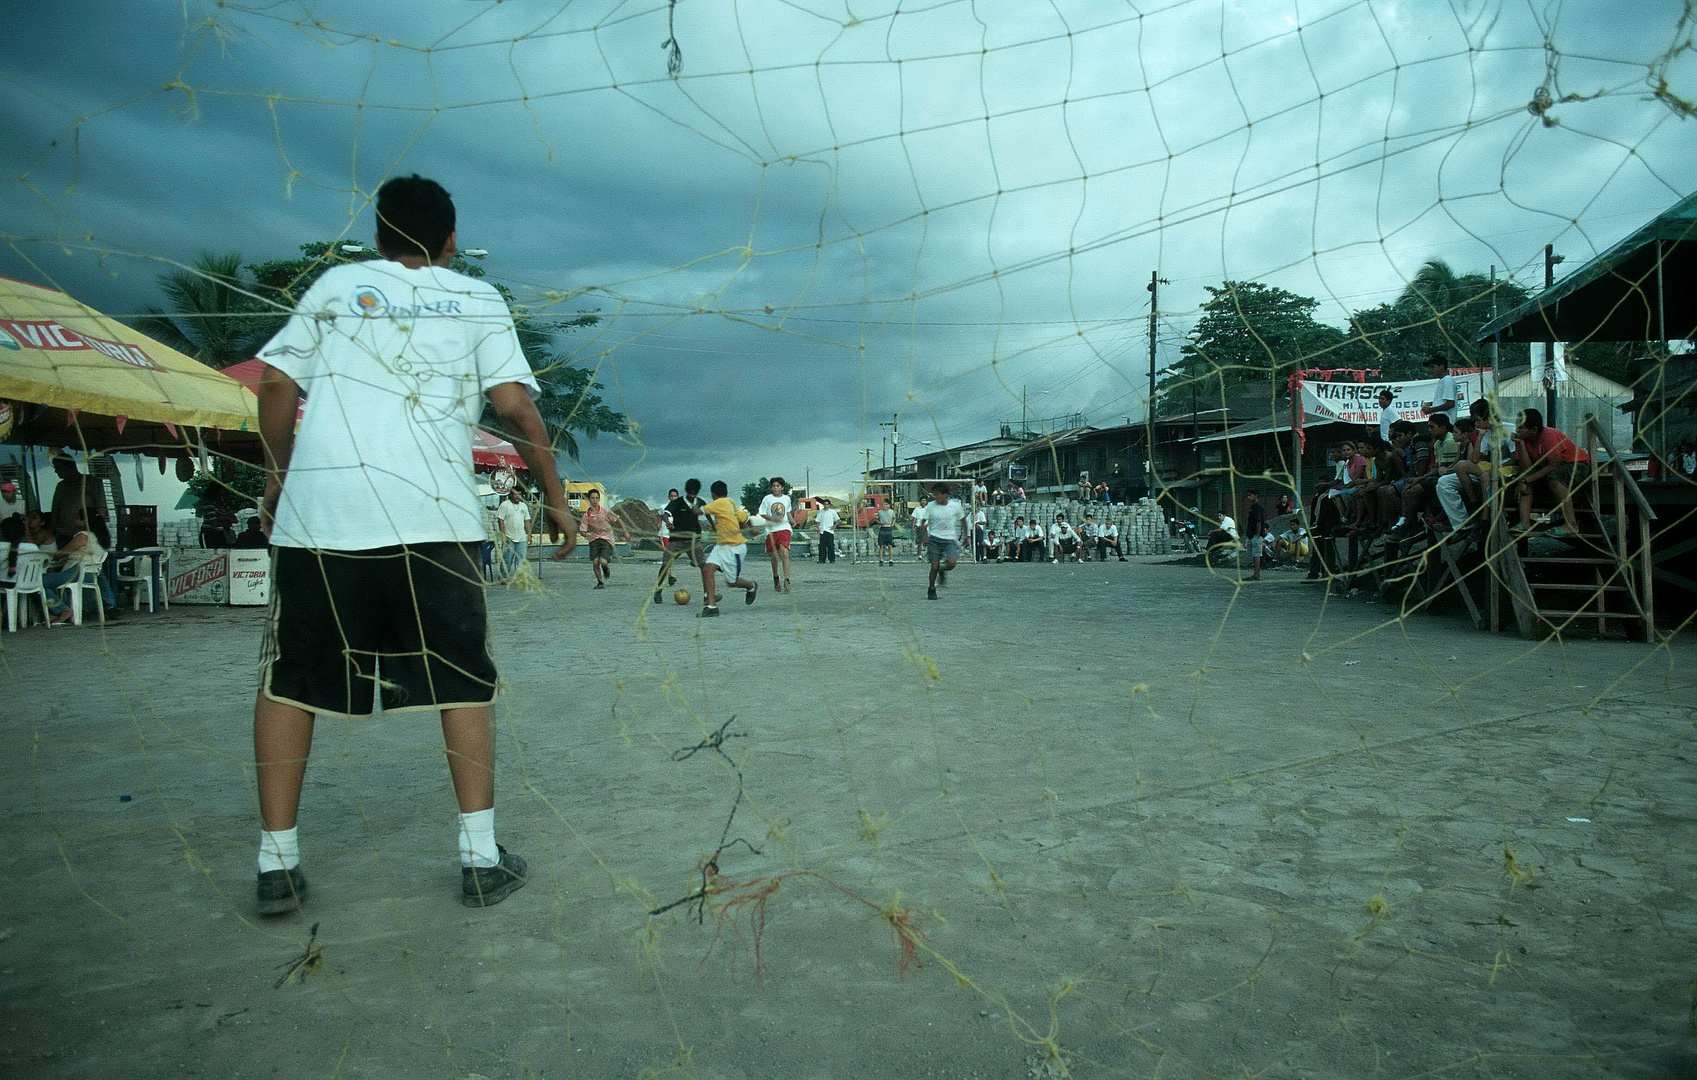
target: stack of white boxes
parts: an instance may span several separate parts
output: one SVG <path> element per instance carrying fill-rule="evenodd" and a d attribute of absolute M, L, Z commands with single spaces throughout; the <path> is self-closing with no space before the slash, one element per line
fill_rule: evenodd
<path fill-rule="evenodd" d="M 1000 538 L 1008 535 L 1016 517 L 1025 517 L 1028 522 L 1034 521 L 1046 532 L 1058 514 L 1065 514 L 1068 521 L 1081 530 L 1087 515 L 1100 525 L 1111 521 L 1118 526 L 1122 550 L 1126 555 L 1170 554 L 1171 544 L 1164 514 L 1155 502 L 1145 498 L 1130 504 L 1079 503 L 1074 501 L 1032 502 L 1010 506 L 988 508 L 989 527 L 994 529 Z"/>

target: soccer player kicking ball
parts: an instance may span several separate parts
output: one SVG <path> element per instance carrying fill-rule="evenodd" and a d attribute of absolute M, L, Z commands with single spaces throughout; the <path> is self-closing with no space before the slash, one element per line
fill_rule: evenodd
<path fill-rule="evenodd" d="M 502 417 L 541 492 L 551 530 L 565 533 L 555 559 L 569 554 L 578 543 L 542 420 L 531 398 L 540 391 L 523 353 L 506 303 L 492 285 L 448 270 L 456 249 L 456 207 L 442 186 L 416 175 L 391 179 L 378 191 L 376 245 L 384 259 L 332 266 L 308 289 L 284 328 L 263 348 L 258 410 L 267 474 L 261 521 L 273 544 L 271 605 L 263 642 L 253 728 L 261 832 L 258 858 L 257 911 L 268 916 L 298 910 L 307 893 L 296 818 L 317 716 L 369 717 L 380 689 L 383 713 L 437 712 L 458 810 L 461 901 L 472 908 L 496 904 L 526 883 L 526 863 L 496 843 L 494 824 L 495 699 L 499 678 L 488 644 L 488 621 L 479 555 L 486 533 L 473 472 L 472 439 L 486 399 Z"/>
<path fill-rule="evenodd" d="M 915 520 L 925 534 L 925 553 L 930 565 L 927 599 L 938 600 L 938 585 L 946 585 L 947 572 L 955 568 L 963 540 L 966 511 L 964 504 L 952 499 L 949 485 L 940 482 L 932 486 L 933 497 L 931 502 L 915 512 Z"/>
<path fill-rule="evenodd" d="M 714 498 L 701 509 L 700 514 L 711 522 L 715 531 L 716 545 L 701 564 L 703 583 L 703 607 L 698 617 L 710 618 L 719 616 L 715 586 L 715 574 L 720 571 L 726 574 L 732 587 L 745 589 L 745 604 L 753 604 L 757 593 L 757 585 L 743 577 L 747 548 L 747 541 L 740 528 L 750 520 L 746 510 L 729 499 L 727 483 L 715 480 L 710 489 Z"/>

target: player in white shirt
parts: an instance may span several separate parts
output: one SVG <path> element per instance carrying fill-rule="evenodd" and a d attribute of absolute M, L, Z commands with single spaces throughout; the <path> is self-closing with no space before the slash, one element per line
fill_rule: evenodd
<path fill-rule="evenodd" d="M 938 600 L 937 587 L 946 584 L 946 574 L 956 566 L 960 549 L 965 538 L 964 527 L 967 511 L 963 504 L 951 498 L 951 491 L 948 484 L 939 482 L 932 486 L 933 500 L 915 512 L 915 524 L 924 534 L 926 559 L 930 562 L 927 599 Z"/>
<path fill-rule="evenodd" d="M 577 546 L 576 522 L 567 510 L 546 428 L 531 398 L 539 392 L 504 299 L 492 285 L 449 270 L 456 248 L 456 207 L 442 186 L 416 175 L 387 180 L 376 197 L 378 260 L 332 265 L 309 287 L 284 327 L 259 353 L 258 424 L 267 459 L 263 519 L 274 548 L 270 615 L 264 631 L 254 725 L 255 776 L 262 827 L 257 894 L 261 915 L 297 911 L 307 894 L 295 824 L 316 716 L 369 717 L 379 692 L 386 718 L 421 709 L 440 713 L 441 733 L 457 802 L 463 904 L 476 908 L 497 903 L 525 883 L 525 861 L 497 845 L 494 832 L 495 699 L 500 679 L 491 653 L 479 551 L 488 536 L 473 472 L 472 439 L 487 402 L 501 416 L 540 490 L 551 530 L 565 533 L 556 559 Z"/>
<path fill-rule="evenodd" d="M 756 514 L 762 519 L 767 530 L 764 545 L 771 562 L 775 591 L 790 592 L 791 500 L 786 493 L 787 486 L 782 476 L 770 479 L 770 494 L 764 497 Z M 782 579 L 780 582 L 780 562 L 782 570 Z"/>
<path fill-rule="evenodd" d="M 1055 521 L 1049 529 L 1049 551 L 1051 564 L 1057 564 L 1064 558 L 1076 561 L 1079 544 L 1079 539 L 1072 525 L 1066 521 L 1064 514 L 1057 514 Z"/>
<path fill-rule="evenodd" d="M 1117 524 L 1110 519 L 1100 530 L 1098 536 L 1098 554 L 1101 561 L 1106 561 L 1108 549 L 1112 549 L 1120 561 L 1126 561 L 1124 554 L 1119 542 L 1119 532 Z"/>
<path fill-rule="evenodd" d="M 527 555 L 530 513 L 516 484 L 495 510 L 497 530 L 503 543 L 502 562 L 502 577 L 510 580 L 524 563 Z"/>

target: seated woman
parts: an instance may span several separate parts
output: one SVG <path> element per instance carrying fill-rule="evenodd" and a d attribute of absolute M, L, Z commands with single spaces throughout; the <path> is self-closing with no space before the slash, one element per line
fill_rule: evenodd
<path fill-rule="evenodd" d="M 35 545 L 40 551 L 53 551 L 57 546 L 52 531 L 44 514 L 38 510 L 27 511 L 22 520 L 24 527 L 24 540 Z"/>
<path fill-rule="evenodd" d="M 79 579 L 86 567 L 100 568 L 106 556 L 106 550 L 88 526 L 84 513 L 79 509 L 75 514 L 76 533 L 59 548 L 56 556 L 61 568 L 44 574 L 43 583 L 47 591 L 51 622 L 64 623 L 72 618 L 72 607 L 57 591 L 59 587 Z M 96 574 L 106 619 L 116 618 L 119 612 L 111 587 L 104 575 Z"/>
<path fill-rule="evenodd" d="M 3 578 L 0 578 L 0 587 L 10 588 L 16 583 L 17 563 L 20 555 L 38 552 L 41 548 L 28 540 L 24 518 L 17 514 L 0 521 L 0 544 L 4 547 L 3 566 Z"/>

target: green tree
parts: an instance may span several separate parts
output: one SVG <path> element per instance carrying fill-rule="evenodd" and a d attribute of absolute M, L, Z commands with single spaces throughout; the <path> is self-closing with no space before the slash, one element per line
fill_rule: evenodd
<path fill-rule="evenodd" d="M 1493 296 L 1498 312 L 1506 312 L 1527 300 L 1529 292 L 1508 278 L 1496 279 L 1477 273 L 1458 274 L 1443 259 L 1432 259 L 1423 264 L 1396 300 L 1356 312 L 1350 317 L 1352 333 L 1345 351 L 1354 366 L 1379 369 L 1387 379 L 1425 377 L 1427 360 L 1434 352 L 1450 358 L 1458 366 L 1482 366 L 1488 362 L 1488 346 L 1474 342 L 1479 330 L 1493 317 Z M 1498 359 L 1499 367 L 1515 366 L 1529 362 L 1526 345 L 1501 345 Z"/>
<path fill-rule="evenodd" d="M 555 349 L 557 335 L 599 323 L 595 312 L 580 312 L 570 318 L 554 319 L 522 313 L 511 291 L 497 282 L 495 287 L 512 311 L 521 348 L 542 390 L 536 403 L 548 429 L 552 445 L 575 460 L 580 455 L 579 435 L 592 439 L 602 433 L 625 433 L 630 427 L 628 417 L 605 403 L 592 371 L 576 365 Z M 317 241 L 300 245 L 301 257 L 249 264 L 262 333 L 254 349 L 282 327 L 288 315 L 320 275 L 333 266 L 382 258 L 372 246 L 338 241 Z M 449 268 L 472 278 L 485 277 L 481 265 L 456 255 Z M 493 409 L 486 408 L 480 422 L 486 428 L 511 438 Z"/>
<path fill-rule="evenodd" d="M 756 514 L 763 500 L 770 492 L 770 479 L 763 477 L 756 482 L 744 483 L 741 494 L 741 503 L 750 515 Z"/>
<path fill-rule="evenodd" d="M 232 512 L 238 509 L 256 507 L 263 496 L 266 482 L 264 471 L 258 467 L 230 459 L 220 459 L 208 470 L 199 470 L 188 480 L 187 489 L 197 497 L 196 514 L 203 517 L 214 508 L 221 507 Z"/>
<path fill-rule="evenodd" d="M 191 269 L 178 270 L 158 277 L 158 284 L 169 305 L 169 311 L 150 306 L 135 322 L 136 328 L 164 345 L 218 369 L 250 358 L 283 322 L 269 311 L 269 305 L 257 297 L 258 283 L 242 274 L 241 255 L 201 253 Z"/>
<path fill-rule="evenodd" d="M 1169 367 L 1161 385 L 1161 405 L 1175 407 L 1188 402 L 1193 387 L 1200 396 L 1217 395 L 1232 388 L 1259 383 L 1268 387 L 1272 396 L 1282 392 L 1289 375 L 1304 367 L 1339 365 L 1335 352 L 1345 339 L 1343 331 L 1314 319 L 1317 300 L 1259 282 L 1226 281 L 1219 287 L 1205 287 L 1210 296 L 1180 352 L 1180 359 Z"/>

